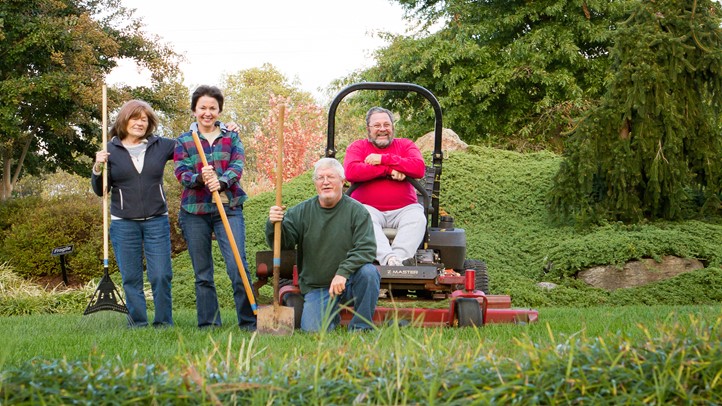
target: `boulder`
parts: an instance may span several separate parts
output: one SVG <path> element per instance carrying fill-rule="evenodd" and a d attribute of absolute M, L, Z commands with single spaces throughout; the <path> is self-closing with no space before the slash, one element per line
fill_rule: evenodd
<path fill-rule="evenodd" d="M 459 150 L 464 151 L 468 148 L 468 144 L 461 140 L 459 136 L 452 130 L 448 128 L 444 128 L 442 131 L 442 151 L 446 152 Z M 434 132 L 432 131 L 424 135 L 415 141 L 416 144 L 422 152 L 432 152 L 434 147 Z"/>
<path fill-rule="evenodd" d="M 557 288 L 558 286 L 557 284 L 550 282 L 541 282 L 537 283 L 537 285 L 539 288 L 547 290 L 551 290 Z"/>
<path fill-rule="evenodd" d="M 680 274 L 704 268 L 703 264 L 698 260 L 694 259 L 665 256 L 660 263 L 651 258 L 628 262 L 620 269 L 613 266 L 598 266 L 581 271 L 577 274 L 577 278 L 592 286 L 612 291 L 616 289 L 640 286 L 662 280 L 671 278 Z"/>

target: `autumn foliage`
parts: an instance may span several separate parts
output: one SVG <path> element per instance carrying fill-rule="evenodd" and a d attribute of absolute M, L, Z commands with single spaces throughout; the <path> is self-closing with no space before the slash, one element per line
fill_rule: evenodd
<path fill-rule="evenodd" d="M 283 165 L 282 180 L 286 182 L 304 172 L 308 171 L 311 167 L 322 155 L 325 138 L 323 134 L 323 127 L 324 123 L 322 110 L 318 105 L 302 103 L 291 106 L 290 99 L 279 96 L 274 95 L 270 96 L 270 110 L 260 129 L 256 131 L 252 142 L 256 157 L 256 170 L 261 178 L 267 179 L 272 185 L 275 180 L 278 145 L 279 113 L 281 104 L 285 104 L 285 109 L 283 139 Z"/>

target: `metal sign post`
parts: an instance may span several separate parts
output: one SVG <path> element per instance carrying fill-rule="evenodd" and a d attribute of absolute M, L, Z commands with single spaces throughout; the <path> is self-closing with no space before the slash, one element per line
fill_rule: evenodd
<path fill-rule="evenodd" d="M 60 257 L 61 270 L 64 284 L 68 287 L 68 279 L 67 275 L 65 259 L 65 255 L 69 254 L 73 252 L 73 245 L 67 245 L 65 246 L 57 247 L 52 250 L 51 255 Z"/>

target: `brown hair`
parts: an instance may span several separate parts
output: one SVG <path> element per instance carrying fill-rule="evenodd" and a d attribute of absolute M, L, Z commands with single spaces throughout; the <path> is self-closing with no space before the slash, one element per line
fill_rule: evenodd
<path fill-rule="evenodd" d="M 219 108 L 219 113 L 223 112 L 224 101 L 224 97 L 221 90 L 215 86 L 201 85 L 193 92 L 191 99 L 191 111 L 194 112 L 196 108 L 198 101 L 200 97 L 207 96 L 213 98 L 218 102 Z"/>
<path fill-rule="evenodd" d="M 146 133 L 143 138 L 146 139 L 155 132 L 159 121 L 157 116 L 152 108 L 147 102 L 140 100 L 130 100 L 122 106 L 115 121 L 112 126 L 109 133 L 110 138 L 116 136 L 122 141 L 127 135 L 127 126 L 130 119 L 139 117 L 141 113 L 145 113 L 148 119 L 148 126 L 146 130 Z"/>

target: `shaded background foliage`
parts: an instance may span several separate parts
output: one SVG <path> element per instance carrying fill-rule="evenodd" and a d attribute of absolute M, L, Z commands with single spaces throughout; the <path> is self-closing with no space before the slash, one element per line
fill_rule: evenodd
<path fill-rule="evenodd" d="M 151 85 L 142 87 L 120 86 L 108 93 L 110 109 L 133 97 L 144 98 L 170 118 L 180 111 L 188 90 L 179 91 L 180 73 L 178 69 L 179 56 L 155 37 L 144 32 L 142 22 L 133 16 L 133 11 L 125 8 L 116 0 L 6 0 L 0 3 L 0 127 L 0 173 L 3 179 L 0 196 L 2 200 L 9 198 L 22 170 L 32 175 L 62 170 L 72 173 L 88 173 L 92 157 L 100 145 L 101 89 L 104 79 L 122 57 L 132 59 L 151 71 Z"/>
<path fill-rule="evenodd" d="M 571 218 L 580 222 L 608 219 L 632 222 L 655 218 L 678 219 L 691 217 L 688 208 L 693 205 L 698 212 L 714 213 L 720 211 L 722 136 L 722 11 L 718 2 L 703 0 L 691 2 L 664 0 L 636 2 L 629 19 L 620 25 L 612 53 L 614 73 L 608 91 L 601 99 L 600 104 L 585 116 L 571 134 L 565 153 L 565 160 L 556 176 L 552 193 L 552 209 L 561 217 Z"/>
<path fill-rule="evenodd" d="M 574 118 L 592 106 L 605 90 L 611 62 L 608 55 L 617 23 L 625 18 L 631 1 L 549 1 L 545 2 L 501 1 L 472 2 L 452 0 L 444 1 L 400 1 L 410 17 L 419 21 L 419 32 L 410 35 L 386 36 L 392 43 L 376 53 L 377 65 L 360 73 L 362 80 L 412 82 L 424 86 L 435 94 L 444 108 L 446 127 L 452 128 L 465 142 L 524 150 L 548 148 L 560 151 L 565 132 L 572 128 Z M 419 101 L 401 95 L 369 96 L 373 102 L 403 113 L 412 127 L 411 134 L 423 134 L 433 120 Z M 437 27 L 437 31 L 430 33 L 429 27 Z"/>
<path fill-rule="evenodd" d="M 73 244 L 73 254 L 68 255 L 68 271 L 84 280 L 97 276 L 102 268 L 102 247 L 98 256 L 97 242 L 102 240 L 102 222 L 101 207 L 93 196 L 74 196 L 70 195 L 43 200 L 35 198 L 22 199 L 22 206 L 10 212 L 6 222 L 11 225 L 3 231 L 0 256 L 11 265 L 23 277 L 34 277 L 48 275 L 60 275 L 61 271 L 58 258 L 50 256 L 52 248 Z M 112 270 L 118 270 L 114 264 Z"/>

